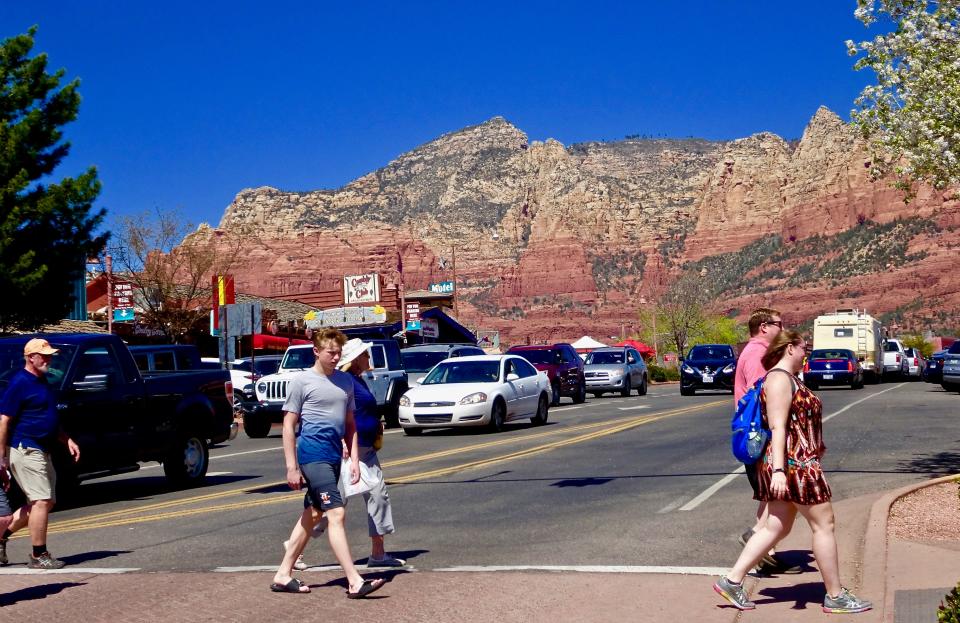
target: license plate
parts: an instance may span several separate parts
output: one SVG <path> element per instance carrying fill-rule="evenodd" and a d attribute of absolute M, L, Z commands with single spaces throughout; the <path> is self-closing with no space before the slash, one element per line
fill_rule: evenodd
<path fill-rule="evenodd" d="M 705 383 L 713 383 L 714 381 L 714 376 L 705 374 L 703 374 L 702 377 L 702 381 Z"/>
<path fill-rule="evenodd" d="M 821 377 L 825 380 L 832 380 L 834 377 L 834 375 L 832 374 L 825 374 Z"/>

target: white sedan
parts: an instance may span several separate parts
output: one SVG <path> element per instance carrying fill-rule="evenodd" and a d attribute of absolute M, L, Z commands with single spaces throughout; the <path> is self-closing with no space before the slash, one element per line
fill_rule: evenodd
<path fill-rule="evenodd" d="M 418 385 L 407 391 L 399 400 L 399 423 L 407 435 L 420 434 L 424 428 L 439 428 L 457 426 L 487 426 L 493 431 L 501 431 L 506 422 L 530 418 L 535 425 L 545 424 L 548 417 L 550 385 L 547 375 L 537 370 L 524 358 L 512 355 L 483 355 L 463 357 L 445 360 L 434 366 Z"/>

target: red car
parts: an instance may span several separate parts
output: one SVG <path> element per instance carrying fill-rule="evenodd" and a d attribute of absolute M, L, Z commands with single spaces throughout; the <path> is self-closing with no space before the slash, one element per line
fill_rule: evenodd
<path fill-rule="evenodd" d="M 525 358 L 539 370 L 546 372 L 550 380 L 552 405 L 557 405 L 562 395 L 571 397 L 576 404 L 583 403 L 586 399 L 586 383 L 584 375 L 584 363 L 571 344 L 565 343 L 557 343 L 552 345 L 515 346 L 509 349 L 507 353 L 521 356 Z"/>

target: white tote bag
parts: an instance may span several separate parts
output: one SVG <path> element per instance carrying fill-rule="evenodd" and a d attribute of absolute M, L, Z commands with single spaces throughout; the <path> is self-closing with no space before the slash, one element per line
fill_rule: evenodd
<path fill-rule="evenodd" d="M 379 483 L 379 477 L 377 473 L 362 461 L 359 462 L 360 478 L 356 484 L 350 484 L 350 459 L 344 458 L 341 464 L 340 478 L 339 487 L 342 493 L 348 498 L 368 492 Z"/>

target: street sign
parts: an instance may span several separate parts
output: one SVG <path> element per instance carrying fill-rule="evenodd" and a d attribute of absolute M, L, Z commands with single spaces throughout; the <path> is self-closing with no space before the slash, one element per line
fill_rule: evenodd
<path fill-rule="evenodd" d="M 134 308 L 131 307 L 127 308 L 113 309 L 113 322 L 133 321 L 135 319 L 135 315 Z"/>
<path fill-rule="evenodd" d="M 421 333 L 423 337 L 432 338 L 439 338 L 439 322 L 435 319 L 425 318 L 420 321 L 421 327 Z"/>
<path fill-rule="evenodd" d="M 262 306 L 260 302 L 246 303 L 222 305 L 219 310 L 219 325 L 221 332 L 231 337 L 258 334 L 262 332 Z"/>
<path fill-rule="evenodd" d="M 235 285 L 233 276 L 227 275 L 214 275 L 212 278 L 212 299 L 213 321 L 213 328 L 217 331 L 220 327 L 219 323 L 220 315 L 219 310 L 221 306 L 235 303 Z"/>
<path fill-rule="evenodd" d="M 342 307 L 310 312 L 304 316 L 306 328 L 315 329 L 323 327 L 344 327 L 382 323 L 386 321 L 386 310 L 379 305 L 371 307 Z"/>
<path fill-rule="evenodd" d="M 421 329 L 421 320 L 407 320 L 406 327 L 406 331 L 415 332 L 419 332 Z"/>
<path fill-rule="evenodd" d="M 430 292 L 441 294 L 453 293 L 455 288 L 454 281 L 442 281 L 444 282 L 433 283 L 429 284 L 428 288 Z"/>

